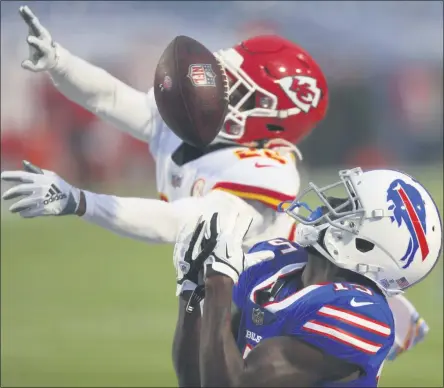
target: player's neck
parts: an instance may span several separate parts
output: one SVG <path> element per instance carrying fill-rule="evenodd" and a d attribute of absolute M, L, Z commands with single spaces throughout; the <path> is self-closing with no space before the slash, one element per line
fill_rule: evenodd
<path fill-rule="evenodd" d="M 302 282 L 304 287 L 310 286 L 310 285 L 323 283 L 327 282 L 346 281 L 340 268 L 336 266 L 332 263 L 325 259 L 310 255 L 310 257 L 303 271 L 302 276 Z"/>

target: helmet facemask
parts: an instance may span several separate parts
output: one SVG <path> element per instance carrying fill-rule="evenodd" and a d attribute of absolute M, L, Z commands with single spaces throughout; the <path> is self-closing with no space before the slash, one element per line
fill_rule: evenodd
<path fill-rule="evenodd" d="M 278 117 L 277 104 L 277 96 L 262 88 L 254 82 L 240 66 L 234 63 L 237 62 L 239 55 L 233 48 L 226 50 L 222 50 L 214 54 L 224 69 L 229 80 L 229 100 L 228 113 L 226 117 L 224 125 L 219 136 L 227 140 L 239 140 L 245 135 L 245 127 L 247 118 L 252 116 L 261 117 Z"/>

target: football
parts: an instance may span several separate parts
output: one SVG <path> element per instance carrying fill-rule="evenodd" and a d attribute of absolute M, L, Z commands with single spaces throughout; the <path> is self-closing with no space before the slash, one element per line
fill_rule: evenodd
<path fill-rule="evenodd" d="M 199 148 L 203 148 L 212 142 L 217 135 L 224 121 L 228 106 L 228 82 L 224 70 L 212 53 L 202 44 L 187 36 L 177 36 L 166 48 L 159 61 L 156 69 L 154 83 L 154 93 L 157 106 L 162 119 L 175 134 L 185 142 Z"/>

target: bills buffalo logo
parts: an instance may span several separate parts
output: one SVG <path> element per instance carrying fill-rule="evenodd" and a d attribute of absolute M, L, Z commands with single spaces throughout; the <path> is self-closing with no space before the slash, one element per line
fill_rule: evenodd
<path fill-rule="evenodd" d="M 414 259 L 419 249 L 420 250 L 422 261 L 424 261 L 429 253 L 429 248 L 426 236 L 427 230 L 425 205 L 420 193 L 413 185 L 408 184 L 400 178 L 392 182 L 387 192 L 387 200 L 390 204 L 389 209 L 393 211 L 391 218 L 391 222 L 396 222 L 399 228 L 404 224 L 410 234 L 410 238 L 404 255 L 400 261 L 404 263 L 403 268 L 408 268 Z"/>
<path fill-rule="evenodd" d="M 282 78 L 278 81 L 281 87 L 298 109 L 307 114 L 311 108 L 315 108 L 318 106 L 321 96 L 321 89 L 317 85 L 316 79 L 306 76 L 290 76 Z"/>
<path fill-rule="evenodd" d="M 215 79 L 216 75 L 213 70 L 211 64 L 191 64 L 189 67 L 188 76 L 195 87 L 203 87 L 210 86 L 215 87 L 216 85 Z"/>

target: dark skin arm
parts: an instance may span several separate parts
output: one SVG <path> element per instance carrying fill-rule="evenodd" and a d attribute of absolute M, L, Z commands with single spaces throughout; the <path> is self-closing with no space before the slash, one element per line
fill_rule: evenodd
<path fill-rule="evenodd" d="M 201 312 L 200 307 L 194 309 L 192 313 L 186 313 L 185 308 L 192 291 L 186 291 L 179 299 L 179 314 L 174 337 L 172 353 L 174 367 L 178 381 L 179 387 L 200 387 L 199 360 L 199 349 L 201 320 Z"/>
<path fill-rule="evenodd" d="M 228 277 L 213 272 L 208 274 L 205 285 L 206 289 L 205 309 L 202 320 L 200 347 L 200 369 L 201 383 L 203 387 L 305 387 L 314 386 L 323 381 L 332 381 L 357 377 L 359 373 L 356 366 L 344 362 L 340 360 L 326 355 L 320 350 L 299 340 L 295 337 L 276 337 L 265 340 L 255 347 L 249 354 L 247 358 L 243 360 L 232 334 L 230 321 L 231 315 L 231 296 L 233 281 Z"/>
<path fill-rule="evenodd" d="M 174 368 L 178 379 L 179 387 L 200 387 L 199 351 L 200 347 L 201 315 L 201 309 L 196 307 L 191 314 L 187 314 L 185 310 L 191 291 L 186 291 L 179 299 L 179 314 L 174 336 L 172 354 Z M 231 309 L 232 322 L 231 323 L 231 328 L 233 336 L 237 336 L 240 319 L 240 311 L 236 305 L 232 304 Z"/>

